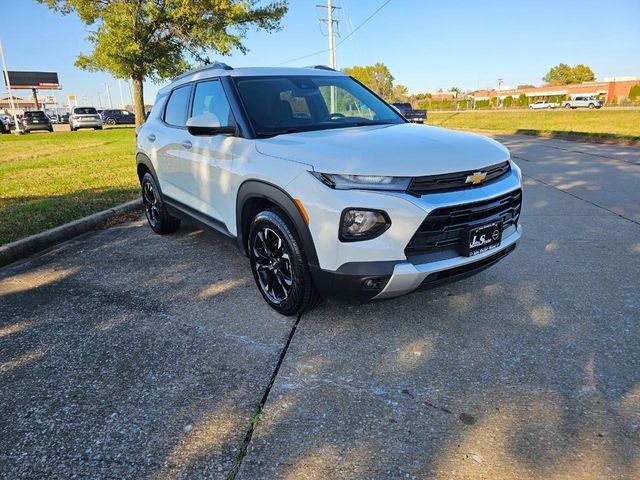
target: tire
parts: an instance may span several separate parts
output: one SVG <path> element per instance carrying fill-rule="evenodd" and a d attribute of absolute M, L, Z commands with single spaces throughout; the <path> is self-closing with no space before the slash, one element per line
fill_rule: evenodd
<path fill-rule="evenodd" d="M 180 219 L 174 217 L 169 214 L 161 198 L 160 191 L 154 178 L 150 173 L 146 173 L 141 180 L 141 191 L 144 209 L 149 225 L 155 233 L 162 235 L 175 232 L 180 227 Z"/>
<path fill-rule="evenodd" d="M 105 123 L 110 126 L 112 126 L 116 125 L 116 120 L 112 118 L 108 118 L 104 123 Z"/>
<path fill-rule="evenodd" d="M 593 109 L 595 108 L 595 104 L 592 103 L 591 102 L 588 106 L 589 109 Z"/>
<path fill-rule="evenodd" d="M 547 108 L 548 109 L 549 109 L 553 108 L 549 105 Z"/>
<path fill-rule="evenodd" d="M 103 130 L 103 127 L 94 127 L 94 130 Z"/>
<path fill-rule="evenodd" d="M 568 103 L 566 104 L 565 104 L 564 108 L 567 109 L 571 109 L 571 105 Z"/>
<path fill-rule="evenodd" d="M 298 315 L 315 307 L 320 303 L 322 299 L 315 289 L 304 251 L 294 227 L 289 219 L 280 209 L 275 208 L 260 212 L 253 220 L 249 230 L 248 241 L 248 249 L 252 272 L 258 289 L 267 303 L 275 310 L 285 316 L 291 316 Z"/>

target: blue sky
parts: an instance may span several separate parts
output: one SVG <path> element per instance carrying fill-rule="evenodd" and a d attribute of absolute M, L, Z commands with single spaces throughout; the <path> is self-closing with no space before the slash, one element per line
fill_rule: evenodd
<path fill-rule="evenodd" d="M 338 67 L 371 64 L 381 60 L 389 67 L 397 82 L 406 85 L 411 92 L 423 92 L 456 86 L 464 90 L 494 87 L 499 77 L 504 79 L 505 86 L 529 83 L 538 84 L 550 67 L 561 62 L 572 64 L 583 63 L 590 65 L 599 79 L 611 76 L 640 76 L 640 26 L 640 0 L 610 0 L 606 2 L 585 0 L 481 1 L 392 0 L 378 14 L 337 48 L 336 59 Z M 73 67 L 77 53 L 89 51 L 86 28 L 74 15 L 62 16 L 31 0 L 0 0 L 0 36 L 6 53 L 9 69 L 57 71 L 64 90 L 55 94 L 61 100 L 71 92 L 97 105 L 99 95 L 106 105 L 106 83 L 110 86 L 114 106 L 120 102 L 118 82 L 105 73 L 88 73 Z M 290 9 L 283 21 L 281 31 L 274 33 L 250 32 L 246 42 L 248 55 L 237 53 L 220 59 L 233 66 L 270 66 L 327 48 L 326 26 L 321 26 L 318 19 L 327 13 L 314 6 L 325 0 L 290 0 Z M 384 0 L 334 0 L 335 5 L 342 7 L 337 13 L 340 35 L 346 36 L 382 4 Z M 319 63 L 328 64 L 328 52 L 286 64 L 300 66 Z M 145 100 L 151 103 L 159 86 L 149 82 L 145 87 Z M 123 83 L 124 101 L 129 102 L 129 87 Z"/>

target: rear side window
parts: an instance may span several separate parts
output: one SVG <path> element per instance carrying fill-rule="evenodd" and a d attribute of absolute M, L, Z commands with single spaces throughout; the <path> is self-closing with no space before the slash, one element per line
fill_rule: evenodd
<path fill-rule="evenodd" d="M 220 126 L 235 126 L 235 122 L 231 112 L 229 104 L 221 84 L 219 80 L 204 81 L 196 84 L 195 89 L 192 111 L 192 117 L 206 113 L 211 113 L 216 115 L 220 122 Z"/>
<path fill-rule="evenodd" d="M 81 107 L 79 108 L 75 108 L 74 110 L 75 114 L 84 115 L 93 115 L 97 114 L 97 110 L 94 108 L 85 108 Z"/>
<path fill-rule="evenodd" d="M 191 85 L 186 85 L 175 89 L 172 92 L 165 109 L 164 121 L 168 124 L 173 126 L 184 127 L 186 124 L 187 116 L 187 112 L 191 89 Z"/>

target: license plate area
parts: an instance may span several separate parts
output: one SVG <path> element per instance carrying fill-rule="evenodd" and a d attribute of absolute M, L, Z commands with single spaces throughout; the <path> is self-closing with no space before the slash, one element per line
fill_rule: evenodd
<path fill-rule="evenodd" d="M 496 222 L 479 227 L 466 231 L 463 237 L 464 241 L 464 254 L 467 256 L 474 256 L 496 248 L 500 245 L 502 237 L 502 222 Z"/>

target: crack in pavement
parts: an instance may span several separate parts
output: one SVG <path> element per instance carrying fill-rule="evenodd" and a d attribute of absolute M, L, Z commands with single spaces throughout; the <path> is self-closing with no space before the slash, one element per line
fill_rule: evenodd
<path fill-rule="evenodd" d="M 245 457 L 252 439 L 253 433 L 258 424 L 269 395 L 282 364 L 286 356 L 287 352 L 297 328 L 302 317 L 302 312 L 296 319 L 286 342 L 280 354 L 278 361 L 270 379 L 266 387 L 260 402 L 258 406 L 251 417 L 250 425 L 248 429 L 241 447 L 235 464 L 228 476 L 226 480 L 235 480 Z"/>

